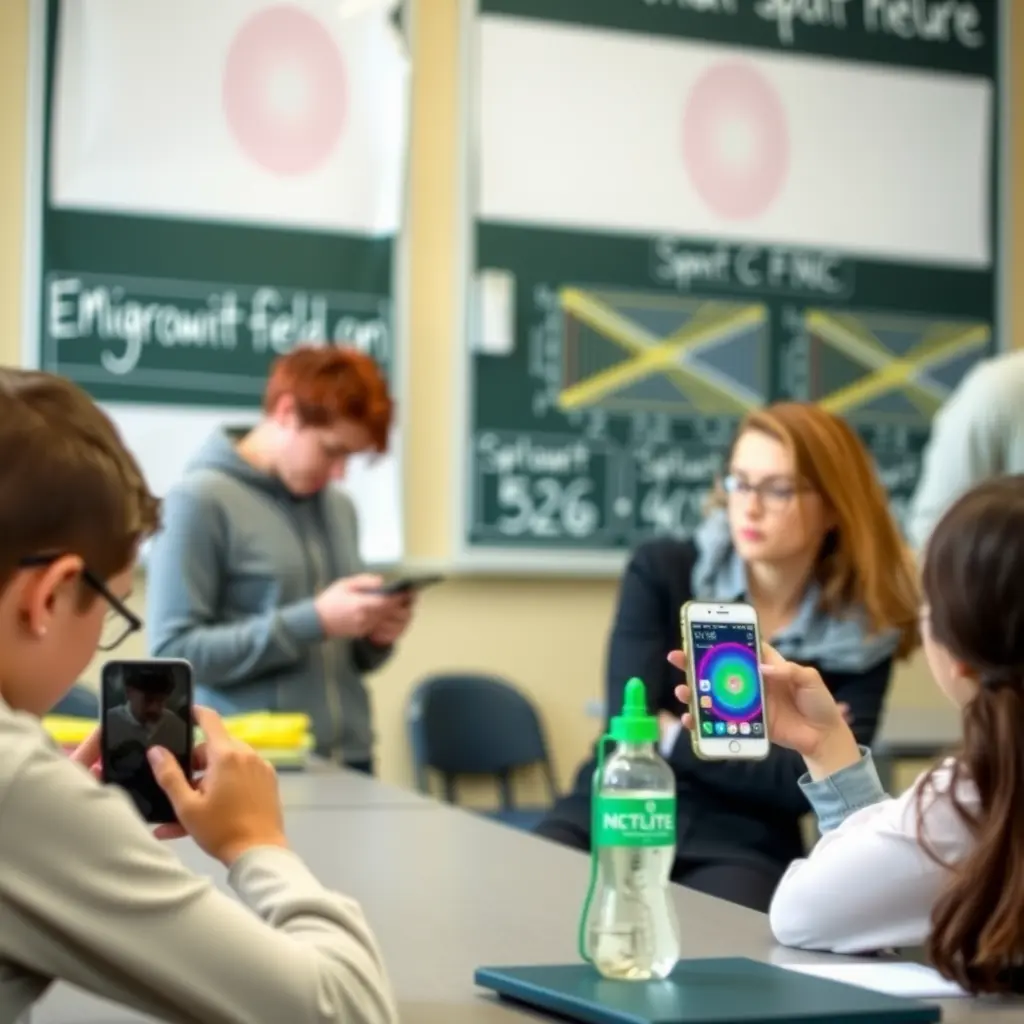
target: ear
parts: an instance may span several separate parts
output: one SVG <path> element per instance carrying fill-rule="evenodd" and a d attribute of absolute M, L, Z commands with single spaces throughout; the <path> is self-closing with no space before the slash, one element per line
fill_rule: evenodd
<path fill-rule="evenodd" d="M 294 429 L 298 424 L 298 418 L 294 396 L 286 394 L 280 397 L 270 413 L 270 419 L 280 426 Z"/>
<path fill-rule="evenodd" d="M 970 683 L 975 686 L 980 686 L 980 681 L 977 673 L 969 666 L 946 651 L 945 654 L 948 662 L 950 678 L 956 682 L 965 681 Z"/>
<path fill-rule="evenodd" d="M 41 639 L 47 634 L 62 602 L 78 600 L 78 590 L 84 565 L 83 560 L 76 555 L 66 555 L 45 566 L 26 571 L 26 579 L 19 596 L 18 610 L 21 620 L 31 635 Z"/>

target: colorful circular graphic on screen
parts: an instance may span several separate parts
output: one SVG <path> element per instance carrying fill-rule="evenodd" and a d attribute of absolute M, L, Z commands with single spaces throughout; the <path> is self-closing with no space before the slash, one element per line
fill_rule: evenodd
<path fill-rule="evenodd" d="M 707 680 L 711 683 L 710 695 L 712 702 L 711 713 L 725 722 L 738 722 L 749 721 L 759 716 L 761 709 L 757 662 L 753 651 L 742 644 L 727 642 L 715 646 L 707 652 L 698 667 L 699 680 Z"/>

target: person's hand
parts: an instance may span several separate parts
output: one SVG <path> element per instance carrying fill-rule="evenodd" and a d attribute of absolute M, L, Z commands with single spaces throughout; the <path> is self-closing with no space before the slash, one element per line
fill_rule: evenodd
<path fill-rule="evenodd" d="M 770 645 L 763 644 L 761 669 L 765 688 L 765 706 L 768 736 L 773 743 L 796 751 L 803 756 L 813 776 L 823 777 L 860 759 L 859 749 L 847 723 L 843 709 L 836 702 L 817 670 L 784 660 Z M 685 672 L 685 659 L 682 652 L 676 651 L 669 654 L 669 661 L 678 669 Z M 676 696 L 684 703 L 690 703 L 690 686 L 683 684 L 676 688 Z M 690 730 L 693 726 L 692 715 L 688 712 L 683 717 L 683 725 Z"/>
<path fill-rule="evenodd" d="M 397 595 L 389 599 L 388 605 L 378 623 L 367 635 L 367 639 L 379 646 L 389 646 L 395 643 L 406 630 L 411 620 L 414 608 L 415 597 L 410 593 Z"/>
<path fill-rule="evenodd" d="M 84 742 L 70 755 L 70 759 L 86 768 L 97 781 L 103 781 L 103 768 L 101 758 L 100 728 L 96 728 Z M 193 785 L 197 784 L 201 774 L 207 767 L 206 744 L 202 742 L 193 748 L 192 759 Z M 177 823 L 158 824 L 153 833 L 156 838 L 163 840 L 178 839 L 187 835 L 186 831 Z"/>
<path fill-rule="evenodd" d="M 150 748 L 148 755 L 155 778 L 170 800 L 182 831 L 192 837 L 205 852 L 229 867 L 247 850 L 257 846 L 287 846 L 275 769 L 249 746 L 231 737 L 219 715 L 206 707 L 195 707 L 195 717 L 206 738 L 204 774 L 193 789 L 172 754 L 161 747 Z"/>
<path fill-rule="evenodd" d="M 379 625 L 392 599 L 376 592 L 383 584 L 382 578 L 372 574 L 360 574 L 336 580 L 320 593 L 315 600 L 316 610 L 324 629 L 329 636 L 359 638 L 366 636 Z"/>
<path fill-rule="evenodd" d="M 101 745 L 101 729 L 97 726 L 89 735 L 70 755 L 70 760 L 88 769 L 98 780 L 101 776 L 100 767 Z"/>

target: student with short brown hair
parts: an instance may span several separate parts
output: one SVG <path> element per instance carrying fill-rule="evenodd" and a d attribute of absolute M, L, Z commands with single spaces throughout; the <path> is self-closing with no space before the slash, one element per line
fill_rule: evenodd
<path fill-rule="evenodd" d="M 373 592 L 383 581 L 363 571 L 353 501 L 338 486 L 353 455 L 386 451 L 392 422 L 392 403 L 384 376 L 370 357 L 354 349 L 305 346 L 276 360 L 266 388 L 263 419 L 252 429 L 218 429 L 165 500 L 163 531 L 156 536 L 149 562 L 148 613 L 152 653 L 187 659 L 194 665 L 200 698 L 223 714 L 262 710 L 307 713 L 312 719 L 318 754 L 361 771 L 373 773 L 373 735 L 370 701 L 363 677 L 383 665 L 411 620 L 412 596 L 384 597 Z"/>
<path fill-rule="evenodd" d="M 38 720 L 69 690 L 100 644 L 106 649 L 142 624 L 125 605 L 137 545 L 158 526 L 158 506 L 110 421 L 81 390 L 66 380 L 43 373 L 0 369 L 0 1020 L 13 1021 L 57 979 L 165 1020 L 184 1024 L 391 1023 L 398 1018 L 379 952 L 358 905 L 324 889 L 287 845 L 274 770 L 249 748 L 231 739 L 215 712 L 196 709 L 206 742 L 196 749 L 201 782 L 191 787 L 172 756 L 156 747 L 149 754 L 156 778 L 171 800 L 180 826 L 160 826 L 164 836 L 189 834 L 206 853 L 224 863 L 239 903 L 191 872 L 148 829 L 123 790 L 99 784 L 90 771 L 99 757 L 96 733 L 69 760 L 53 743 Z"/>
<path fill-rule="evenodd" d="M 646 682 L 650 709 L 662 722 L 661 748 L 677 777 L 678 834 L 673 881 L 764 912 L 787 865 L 804 852 L 799 820 L 810 808 L 797 782 L 804 768 L 799 756 L 774 744 L 764 761 L 721 763 L 698 759 L 679 727 L 682 708 L 673 691 L 681 678 L 665 659 L 680 643 L 680 609 L 687 600 L 748 601 L 758 612 L 761 633 L 794 661 L 818 667 L 835 699 L 847 705 L 858 741 L 870 744 L 878 723 L 895 659 L 917 646 L 915 573 L 864 445 L 844 421 L 811 403 L 779 403 L 751 413 L 741 424 L 709 514 L 690 540 L 661 537 L 641 545 L 633 554 L 623 576 L 608 652 L 605 713 L 617 714 L 627 679 L 637 674 Z M 573 792 L 560 801 L 538 828 L 540 835 L 583 850 L 590 847 L 590 789 L 594 766 L 592 759 L 580 769 Z"/>

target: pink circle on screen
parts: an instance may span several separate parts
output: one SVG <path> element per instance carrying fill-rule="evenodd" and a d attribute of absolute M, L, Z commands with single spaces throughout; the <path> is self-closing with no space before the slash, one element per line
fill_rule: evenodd
<path fill-rule="evenodd" d="M 693 186 L 711 209 L 721 217 L 734 220 L 749 219 L 762 214 L 780 194 L 789 166 L 789 139 L 785 111 L 779 95 L 763 74 L 749 64 L 737 61 L 716 64 L 703 73 L 690 91 L 683 118 L 683 147 L 684 163 Z"/>
<path fill-rule="evenodd" d="M 279 4 L 259 11 L 244 23 L 231 42 L 224 67 L 222 94 L 225 116 L 236 140 L 248 157 L 267 170 L 281 176 L 303 175 L 317 168 L 329 155 L 341 137 L 346 115 L 346 75 L 341 53 L 324 24 L 303 10 L 290 4 Z"/>

